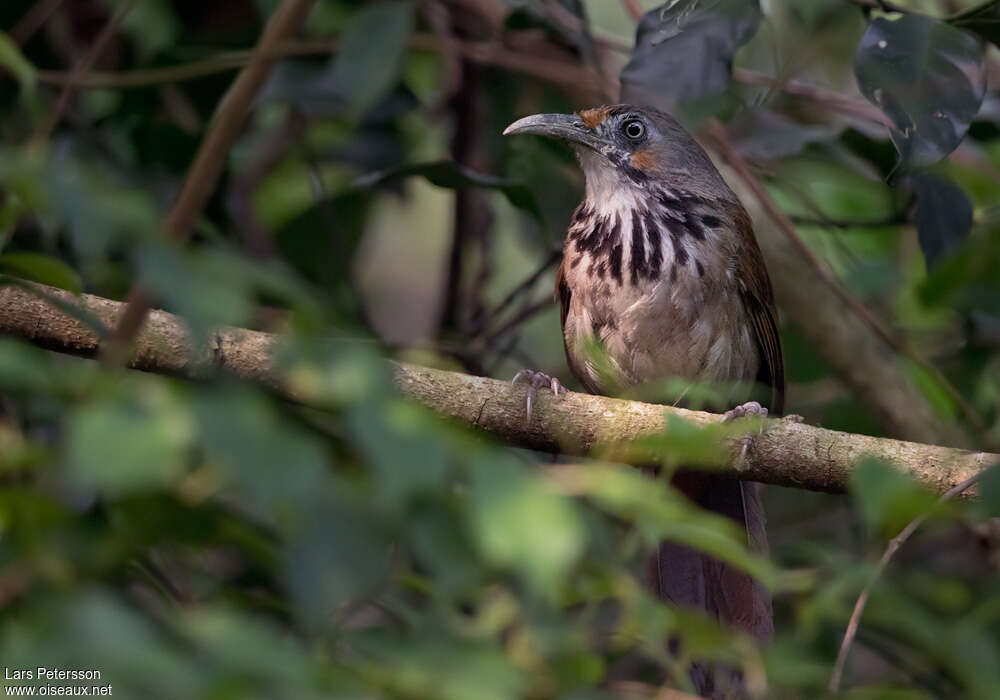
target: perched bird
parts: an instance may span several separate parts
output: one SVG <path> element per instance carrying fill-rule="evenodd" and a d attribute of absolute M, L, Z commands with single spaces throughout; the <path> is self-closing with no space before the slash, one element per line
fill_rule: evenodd
<path fill-rule="evenodd" d="M 772 287 L 748 214 L 701 147 L 672 117 L 655 109 L 618 104 L 585 110 L 574 115 L 544 114 L 526 117 L 508 126 L 504 134 L 535 134 L 564 139 L 574 148 L 586 179 L 586 196 L 571 217 L 555 294 L 560 304 L 564 343 L 570 370 L 591 393 L 608 394 L 674 377 L 767 388 L 764 408 L 749 392 L 735 398 L 727 417 L 783 411 L 784 373 Z M 764 642 L 773 634 L 770 597 L 750 576 L 699 552 L 664 541 L 651 563 L 651 582 L 660 596 L 678 605 L 699 607 Z M 749 545 L 758 552 L 767 549 L 764 516 L 758 485 L 704 473 L 680 472 L 673 482 L 697 504 L 733 519 L 747 529 Z M 709 697 L 732 697 L 740 694 L 738 677 L 720 678 L 720 672 L 696 666 L 691 672 L 699 693 Z M 529 397 L 543 386 L 559 393 L 559 381 L 528 369 L 514 378 L 530 380 Z M 603 349 L 603 362 L 595 361 L 594 344 Z"/>

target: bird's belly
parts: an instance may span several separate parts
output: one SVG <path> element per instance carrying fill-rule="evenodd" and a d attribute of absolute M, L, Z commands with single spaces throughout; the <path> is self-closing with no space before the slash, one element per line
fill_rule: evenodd
<path fill-rule="evenodd" d="M 598 393 L 616 393 L 621 390 L 674 378 L 680 378 L 710 383 L 752 382 L 758 372 L 759 358 L 742 305 L 735 290 L 703 286 L 694 280 L 662 281 L 643 287 L 624 286 L 615 290 L 587 289 L 573 290 L 564 330 L 567 355 L 574 372 L 589 390 Z"/>

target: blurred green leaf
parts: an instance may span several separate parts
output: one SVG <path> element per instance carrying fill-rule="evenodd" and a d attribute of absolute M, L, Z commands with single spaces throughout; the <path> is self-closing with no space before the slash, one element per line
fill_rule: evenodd
<path fill-rule="evenodd" d="M 153 244 L 140 247 L 136 252 L 137 264 L 141 278 L 157 298 L 164 300 L 172 311 L 180 315 L 190 327 L 197 343 L 205 342 L 211 329 L 225 325 L 246 325 L 253 311 L 253 302 L 251 284 L 242 273 L 241 265 L 230 257 L 210 254 L 187 254 L 165 244 Z"/>
<path fill-rule="evenodd" d="M 572 502 L 543 486 L 538 480 L 530 477 L 520 465 L 510 459 L 498 456 L 477 461 L 472 475 L 471 508 L 470 518 L 477 543 L 486 559 L 496 565 L 515 569 L 548 598 L 555 599 L 566 580 L 569 571 L 582 552 L 584 534 L 582 521 Z"/>
<path fill-rule="evenodd" d="M 645 536 L 651 546 L 664 539 L 705 552 L 746 571 L 770 587 L 777 585 L 777 572 L 767 561 L 752 554 L 747 550 L 745 533 L 726 518 L 695 506 L 678 492 L 661 481 L 652 482 L 649 478 L 632 470 L 590 464 L 585 468 L 574 468 L 559 479 L 564 479 L 572 491 L 588 495 L 602 508 L 617 516 L 630 519 Z"/>
<path fill-rule="evenodd" d="M 250 499 L 251 503 L 286 521 L 298 522 L 332 485 L 327 476 L 327 469 L 332 460 L 319 439 L 283 417 L 269 401 L 254 392 L 238 387 L 226 388 L 220 387 L 211 393 L 198 396 L 193 406 L 199 440 L 209 459 L 220 466 L 237 491 Z"/>
<path fill-rule="evenodd" d="M 132 39 L 141 60 L 146 61 L 158 54 L 174 46 L 182 29 L 181 24 L 168 0 L 143 0 L 129 6 L 122 22 L 123 29 Z M 119 11 L 126 6 L 129 0 L 111 0 L 111 4 Z"/>
<path fill-rule="evenodd" d="M 58 259 L 36 253 L 24 251 L 3 253 L 0 257 L 0 270 L 33 281 L 68 290 L 78 294 L 82 293 L 82 282 L 78 273 L 64 262 Z"/>
<path fill-rule="evenodd" d="M 877 459 L 865 457 L 851 473 L 850 489 L 855 502 L 870 531 L 880 537 L 887 538 L 895 536 L 911 521 L 925 514 L 937 510 L 938 497 L 906 475 Z"/>
<path fill-rule="evenodd" d="M 387 579 L 392 561 L 392 545 L 380 523 L 366 513 L 361 502 L 355 505 L 343 499 L 328 498 L 323 506 L 315 506 L 308 511 L 308 520 L 293 535 L 286 547 L 282 577 L 296 607 L 299 618 L 307 630 L 318 632 L 341 623 L 361 600 L 372 595 Z"/>
<path fill-rule="evenodd" d="M 94 684 L 111 685 L 114 696 L 148 698 L 156 700 L 180 697 L 196 697 L 203 679 L 201 666 L 191 660 L 185 661 L 176 646 L 169 643 L 158 627 L 131 605 L 106 592 L 88 590 L 84 585 L 76 596 L 60 596 L 51 599 L 47 609 L 21 612 L 4 627 L 2 639 L 4 657 L 12 667 L 35 668 L 37 655 L 44 654 L 51 668 L 86 668 L 100 670 L 102 679 Z M 36 681 L 36 691 L 46 681 Z"/>
<path fill-rule="evenodd" d="M 158 382 L 137 382 L 134 387 L 143 389 L 141 397 L 112 397 L 83 406 L 70 414 L 65 459 L 70 476 L 80 484 L 113 494 L 169 486 L 187 469 L 187 454 L 192 445 L 195 429 L 191 415 L 166 386 Z"/>
<path fill-rule="evenodd" d="M 333 71 L 333 81 L 339 93 L 357 114 L 363 113 L 390 89 L 399 78 L 408 41 L 414 23 L 414 8 L 411 2 L 403 0 L 393 0 L 366 6 L 355 14 L 341 36 L 339 52 L 335 60 Z"/>
<path fill-rule="evenodd" d="M 37 78 L 35 67 L 25 57 L 18 46 L 6 32 L 0 31 L 0 66 L 12 75 L 19 83 L 22 90 L 30 90 L 34 88 Z"/>

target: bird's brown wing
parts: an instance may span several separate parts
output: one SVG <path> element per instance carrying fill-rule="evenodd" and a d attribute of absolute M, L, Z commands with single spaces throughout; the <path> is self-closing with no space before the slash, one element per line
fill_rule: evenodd
<path fill-rule="evenodd" d="M 771 388 L 771 398 L 767 407 L 773 415 L 783 413 L 785 386 L 783 359 L 778 329 L 777 316 L 771 284 L 761 252 L 755 238 L 751 219 L 743 207 L 737 204 L 738 210 L 733 218 L 740 237 L 741 248 L 738 258 L 739 271 L 737 276 L 741 281 L 740 291 L 746 314 L 756 342 L 760 358 L 760 366 L 756 380 L 760 384 Z"/>
<path fill-rule="evenodd" d="M 564 327 L 569 309 L 571 295 L 571 291 L 566 281 L 564 272 L 565 258 L 558 268 L 555 289 L 555 295 L 556 299 L 560 304 L 560 311 L 561 327 Z"/>
<path fill-rule="evenodd" d="M 570 308 L 572 293 L 565 276 L 566 256 L 563 260 L 558 269 L 555 288 L 555 297 L 560 305 L 560 324 L 563 336 L 565 354 L 570 371 L 584 386 L 590 393 L 600 393 L 588 379 L 587 374 L 575 363 L 574 354 L 570 349 L 567 339 L 565 327 Z"/>

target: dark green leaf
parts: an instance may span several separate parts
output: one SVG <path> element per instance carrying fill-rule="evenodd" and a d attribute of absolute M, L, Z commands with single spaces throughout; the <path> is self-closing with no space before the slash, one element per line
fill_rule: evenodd
<path fill-rule="evenodd" d="M 353 18 L 341 37 L 340 48 L 333 69 L 333 80 L 340 94 L 357 113 L 362 113 L 390 90 L 399 77 L 413 23 L 414 8 L 411 2 L 395 0 L 390 2 L 375 3 L 362 8 Z"/>
<path fill-rule="evenodd" d="M 925 165 L 941 160 L 958 146 L 979 109 L 985 93 L 986 81 L 983 45 L 976 37 L 946 24 L 921 15 L 907 14 L 895 20 L 879 17 L 872 21 L 861 40 L 855 59 L 854 70 L 861 90 L 867 99 L 880 108 L 892 121 L 892 137 L 905 165 Z"/>
<path fill-rule="evenodd" d="M 78 294 L 82 293 L 82 282 L 77 272 L 61 260 L 36 253 L 23 251 L 0 254 L 0 270 L 13 275 L 37 282 L 68 290 Z"/>
<path fill-rule="evenodd" d="M 367 174 L 357 179 L 355 183 L 356 187 L 372 187 L 391 183 L 415 175 L 422 176 L 435 186 L 452 189 L 461 189 L 474 187 L 498 190 L 504 194 L 512 205 L 528 212 L 537 218 L 541 218 L 541 210 L 532 192 L 524 185 L 502 178 L 474 171 L 451 161 L 437 161 L 435 162 L 404 165 L 381 171 Z"/>
<path fill-rule="evenodd" d="M 722 92 L 729 85 L 733 56 L 755 33 L 762 17 L 757 0 L 683 0 L 668 3 L 645 14 L 639 23 L 632 57 L 621 73 L 622 101 L 651 104 L 668 107 L 697 98 Z"/>
<path fill-rule="evenodd" d="M 18 46 L 6 32 L 0 31 L 0 68 L 9 73 L 20 83 L 22 89 L 29 89 L 34 87 L 37 78 L 35 68 L 25 57 Z"/>
<path fill-rule="evenodd" d="M 727 130 L 731 139 L 744 155 L 750 158 L 764 160 L 775 160 L 800 153 L 809 144 L 831 140 L 835 136 L 829 127 L 821 125 L 812 125 L 795 122 L 780 114 L 770 110 L 761 108 L 743 112 L 727 124 Z"/>
<path fill-rule="evenodd" d="M 882 538 L 894 537 L 911 521 L 935 508 L 937 501 L 935 494 L 918 484 L 914 480 L 879 460 L 866 458 L 855 469 L 851 475 L 850 488 L 856 503 L 871 531 Z"/>
<path fill-rule="evenodd" d="M 68 430 L 66 460 L 70 474 L 79 483 L 113 493 L 152 489 L 171 484 L 185 469 L 185 456 L 194 435 L 194 424 L 192 416 L 161 383 L 145 381 L 138 384 L 136 398 L 123 397 L 87 404 L 71 416 Z"/>
<path fill-rule="evenodd" d="M 965 193 L 956 183 L 942 176 L 929 173 L 916 173 L 906 178 L 905 182 L 913 191 L 915 202 L 913 219 L 917 229 L 920 246 L 929 265 L 933 265 L 941 258 L 955 249 L 969 234 L 973 221 L 973 207 Z"/>
<path fill-rule="evenodd" d="M 143 280 L 158 298 L 164 300 L 172 311 L 182 316 L 192 330 L 197 342 L 203 342 L 210 330 L 218 326 L 245 324 L 252 311 L 252 293 L 250 281 L 243 276 L 241 266 L 235 261 L 230 262 L 223 256 L 187 254 L 169 246 L 151 245 L 140 248 L 137 252 L 137 262 Z"/>
<path fill-rule="evenodd" d="M 194 407 L 201 444 L 209 457 L 231 481 L 236 491 L 250 500 L 253 505 L 288 521 L 294 520 L 330 487 L 325 471 L 329 460 L 322 443 L 311 434 L 288 422 L 262 397 L 248 391 L 234 388 L 230 390 L 217 390 L 199 397 Z"/>
<path fill-rule="evenodd" d="M 471 523 L 476 540 L 485 558 L 492 563 L 517 570 L 543 594 L 552 597 L 557 594 L 569 569 L 582 552 L 584 531 L 577 509 L 569 500 L 546 488 L 511 459 L 499 457 L 477 464 L 473 477 Z"/>
<path fill-rule="evenodd" d="M 334 293 L 343 292 L 336 297 L 336 302 L 342 302 L 343 310 L 356 309 L 358 300 L 350 286 L 351 270 L 357 246 L 362 237 L 371 197 L 366 192 L 349 192 L 321 200 L 281 228 L 274 237 L 283 256 L 298 272 L 314 283 Z"/>

